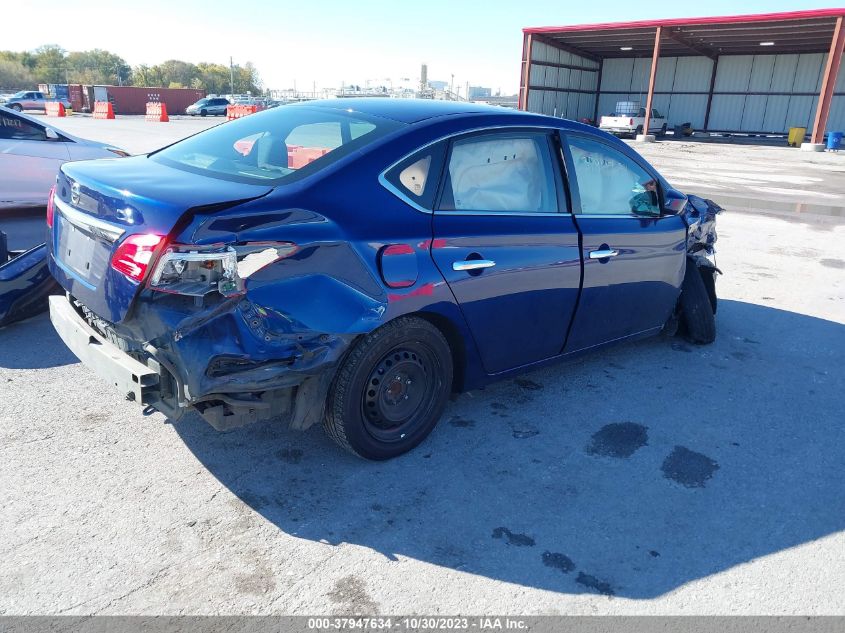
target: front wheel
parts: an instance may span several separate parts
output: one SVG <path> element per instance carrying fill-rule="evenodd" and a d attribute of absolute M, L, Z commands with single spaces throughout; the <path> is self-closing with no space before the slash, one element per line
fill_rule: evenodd
<path fill-rule="evenodd" d="M 715 305 L 711 302 L 705 282 L 695 263 L 688 259 L 680 298 L 681 318 L 685 328 L 686 338 L 691 342 L 697 344 L 708 344 L 714 342 L 716 336 L 715 313 Z"/>
<path fill-rule="evenodd" d="M 329 390 L 324 425 L 327 434 L 343 448 L 365 459 L 383 460 L 398 456 L 416 447 L 432 432 L 443 412 L 451 389 L 453 372 L 451 351 L 445 337 L 434 325 L 418 317 L 403 317 L 389 323 L 359 340 L 343 361 Z"/>
<path fill-rule="evenodd" d="M 207 116 L 207 110 L 203 109 L 202 111 L 201 109 L 200 115 L 203 117 Z"/>
<path fill-rule="evenodd" d="M 19 104 L 11 104 L 9 107 L 9 108 L 18 112 L 22 112 L 23 109 L 21 105 Z"/>

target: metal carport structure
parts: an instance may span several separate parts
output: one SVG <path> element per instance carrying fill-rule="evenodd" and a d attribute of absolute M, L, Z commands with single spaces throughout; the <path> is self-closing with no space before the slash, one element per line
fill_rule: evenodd
<path fill-rule="evenodd" d="M 845 66 L 841 62 L 845 40 L 845 7 L 781 13 L 525 28 L 519 98 L 520 109 L 575 119 L 594 119 L 613 110 L 616 101 L 639 100 L 667 114 L 671 125 L 689 121 L 699 130 L 757 134 L 784 133 L 791 127 L 807 127 L 813 144 L 821 144 L 825 130 L 845 130 Z"/>

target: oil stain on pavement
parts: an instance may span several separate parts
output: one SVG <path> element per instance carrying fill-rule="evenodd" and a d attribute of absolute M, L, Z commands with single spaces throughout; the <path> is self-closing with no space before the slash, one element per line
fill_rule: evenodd
<path fill-rule="evenodd" d="M 567 556 L 561 553 L 546 551 L 542 554 L 542 561 L 545 566 L 557 569 L 564 573 L 569 573 L 575 569 L 575 563 Z"/>
<path fill-rule="evenodd" d="M 665 477 L 690 488 L 704 487 L 707 482 L 719 468 L 718 463 L 703 454 L 692 451 L 682 446 L 676 446 L 670 455 L 665 459 L 661 468 Z"/>
<path fill-rule="evenodd" d="M 592 436 L 592 441 L 585 449 L 588 454 L 602 456 L 620 458 L 628 458 L 640 448 L 646 445 L 648 440 L 647 427 L 629 422 L 607 424 Z"/>
<path fill-rule="evenodd" d="M 615 591 L 609 583 L 601 580 L 592 575 L 579 572 L 576 582 L 603 595 L 611 596 L 615 595 Z"/>
<path fill-rule="evenodd" d="M 496 527 L 492 533 L 492 538 L 499 539 L 506 539 L 507 544 L 522 547 L 533 547 L 535 544 L 535 540 L 526 534 L 511 532 L 507 527 Z"/>

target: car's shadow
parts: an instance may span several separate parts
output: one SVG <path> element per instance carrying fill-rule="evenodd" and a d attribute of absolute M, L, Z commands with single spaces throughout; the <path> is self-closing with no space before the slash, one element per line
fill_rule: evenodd
<path fill-rule="evenodd" d="M 57 334 L 46 314 L 41 314 L 34 317 L 0 328 L 0 368 L 15 369 L 41 369 L 79 363 L 77 357 L 70 351 Z"/>
<path fill-rule="evenodd" d="M 409 455 L 386 463 L 366 463 L 335 448 L 317 428 L 302 435 L 270 422 L 219 435 L 195 415 L 175 424 L 176 430 L 202 463 L 238 497 L 285 532 L 310 540 L 366 546 L 389 558 L 406 557 L 502 581 L 560 592 L 599 592 L 634 598 L 655 597 L 695 580 L 845 529 L 845 432 L 842 425 L 845 325 L 733 300 L 719 302 L 719 339 L 713 346 L 693 347 L 676 339 L 660 338 L 624 346 L 455 398 L 432 437 Z"/>

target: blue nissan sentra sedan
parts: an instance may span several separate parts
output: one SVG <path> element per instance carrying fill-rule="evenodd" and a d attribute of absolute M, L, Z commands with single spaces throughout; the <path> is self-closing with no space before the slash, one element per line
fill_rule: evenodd
<path fill-rule="evenodd" d="M 299 430 L 320 422 L 339 445 L 364 458 L 387 460 L 422 443 L 438 422 L 451 391 L 469 390 L 546 363 L 633 338 L 678 331 L 697 344 L 715 340 L 715 267 L 712 261 L 716 204 L 677 192 L 637 153 L 609 134 L 569 121 L 475 104 L 395 99 L 339 99 L 284 106 L 225 123 L 146 156 L 65 164 L 61 169 L 48 207 L 49 268 L 67 295 L 51 297 L 51 319 L 64 342 L 81 360 L 130 399 L 175 419 L 192 408 L 219 431 L 258 420 L 283 417 Z"/>

